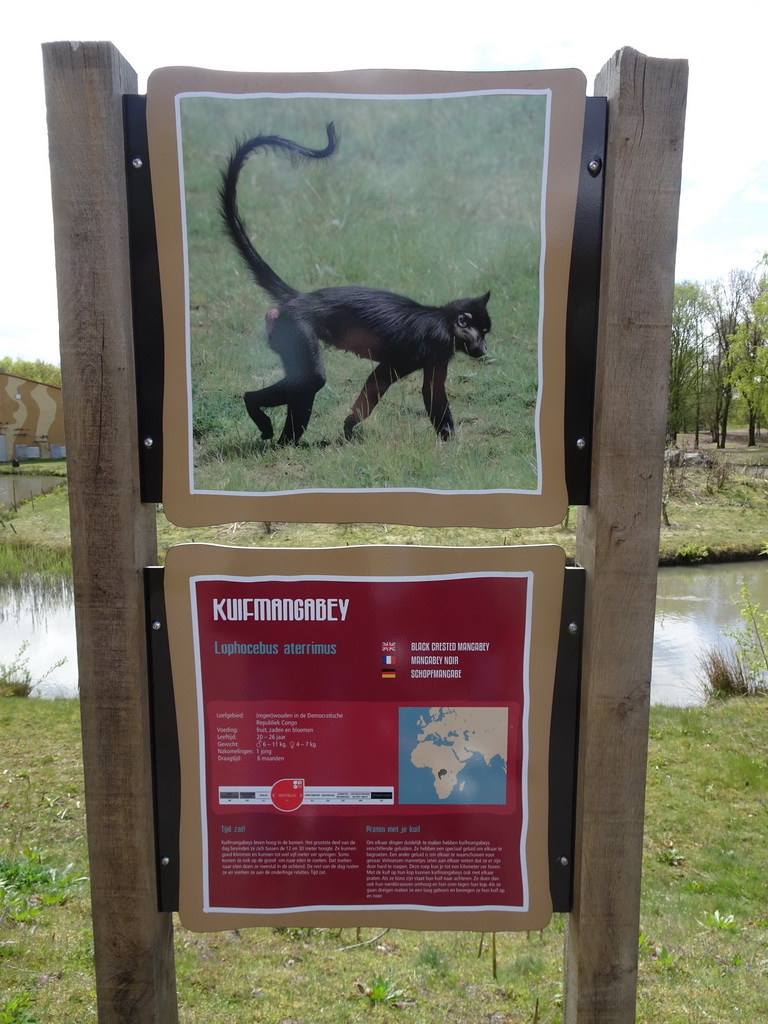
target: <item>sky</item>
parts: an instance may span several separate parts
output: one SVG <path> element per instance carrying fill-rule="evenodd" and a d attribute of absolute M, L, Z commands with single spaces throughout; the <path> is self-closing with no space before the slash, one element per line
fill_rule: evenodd
<path fill-rule="evenodd" d="M 5 4 L 0 20 L 5 45 L 0 75 L 4 151 L 0 164 L 0 355 L 59 363 L 54 258 L 41 43 L 56 40 L 109 40 L 136 70 L 142 92 L 154 67 L 180 65 L 239 71 L 315 71 L 378 67 L 462 70 L 506 70 L 578 67 L 586 74 L 589 94 L 596 74 L 616 51 L 627 45 L 652 57 L 688 59 L 690 71 L 676 278 L 704 283 L 725 277 L 733 269 L 752 270 L 768 248 L 768 79 L 764 72 L 768 4 L 763 0 L 733 0 L 719 7 L 681 0 L 648 0 L 642 5 L 575 4 L 570 0 L 521 4 L 512 0 L 474 0 L 471 4 L 410 0 L 389 0 L 379 4 L 332 0 L 280 0 L 270 3 L 230 0 L 210 6 L 142 0 L 110 5 L 101 0 L 39 0 L 34 4 Z"/>

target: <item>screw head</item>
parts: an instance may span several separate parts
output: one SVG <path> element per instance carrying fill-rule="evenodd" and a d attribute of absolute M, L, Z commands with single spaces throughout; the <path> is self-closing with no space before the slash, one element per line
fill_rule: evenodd
<path fill-rule="evenodd" d="M 578 625 L 575 621 L 568 624 L 568 631 L 572 634 L 578 633 Z"/>
<path fill-rule="evenodd" d="M 162 857 L 160 862 L 162 866 L 168 866 L 170 863 L 170 858 L 166 856 Z"/>
<path fill-rule="evenodd" d="M 141 169 L 143 166 L 143 162 L 140 157 L 136 156 L 131 161 L 133 169 Z"/>
<path fill-rule="evenodd" d="M 587 443 L 585 438 L 577 438 L 576 445 L 578 449 L 582 450 L 586 447 Z"/>
<path fill-rule="evenodd" d="M 570 861 L 568 857 L 566 856 L 561 856 L 559 859 L 559 863 L 562 867 L 566 867 L 569 865 Z"/>
<path fill-rule="evenodd" d="M 162 629 L 162 625 L 161 621 L 156 620 L 152 622 L 151 627 L 154 631 L 158 631 Z"/>
<path fill-rule="evenodd" d="M 591 176 L 596 177 L 599 175 L 602 169 L 602 160 L 598 158 L 595 158 L 588 163 L 587 168 Z"/>
<path fill-rule="evenodd" d="M 152 447 L 154 443 L 153 438 L 149 437 L 146 437 L 143 441 L 144 447 L 148 449 Z"/>

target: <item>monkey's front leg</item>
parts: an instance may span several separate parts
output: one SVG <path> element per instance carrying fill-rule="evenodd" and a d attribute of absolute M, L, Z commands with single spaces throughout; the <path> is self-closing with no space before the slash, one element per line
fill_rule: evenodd
<path fill-rule="evenodd" d="M 447 362 L 432 366 L 425 366 L 422 389 L 422 395 L 427 413 L 439 437 L 445 441 L 450 440 L 454 433 L 454 425 L 449 405 L 445 386 L 448 366 Z"/>
<path fill-rule="evenodd" d="M 351 440 L 355 426 L 368 417 L 392 383 L 404 376 L 410 371 L 403 372 L 386 363 L 380 363 L 369 376 L 360 394 L 354 403 L 351 413 L 344 422 L 344 432 L 346 440 Z"/>

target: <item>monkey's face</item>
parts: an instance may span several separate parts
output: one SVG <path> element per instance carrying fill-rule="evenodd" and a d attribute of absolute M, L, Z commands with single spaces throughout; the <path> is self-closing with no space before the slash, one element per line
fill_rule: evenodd
<path fill-rule="evenodd" d="M 456 351 L 461 351 L 474 358 L 479 358 L 487 353 L 486 335 L 491 331 L 491 321 L 487 311 L 487 303 L 490 296 L 490 292 L 476 299 L 465 300 L 456 304 L 456 312 L 453 327 L 454 342 Z"/>

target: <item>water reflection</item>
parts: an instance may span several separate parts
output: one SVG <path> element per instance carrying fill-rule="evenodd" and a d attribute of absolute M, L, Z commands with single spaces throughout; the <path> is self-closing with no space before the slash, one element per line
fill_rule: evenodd
<path fill-rule="evenodd" d="M 699 657 L 709 647 L 733 645 L 724 632 L 743 624 L 733 598 L 738 597 L 742 582 L 746 582 L 752 601 L 768 608 L 768 560 L 733 564 L 662 568 L 658 573 L 652 690 L 652 698 L 655 703 L 678 705 L 686 705 L 704 702 L 704 693 L 699 671 Z"/>
<path fill-rule="evenodd" d="M 25 656 L 34 679 L 45 677 L 35 693 L 39 696 L 52 697 L 76 697 L 78 691 L 73 596 L 71 582 L 67 580 L 29 580 L 13 586 L 0 585 L 0 662 L 7 665 Z M 66 659 L 63 665 L 46 675 L 54 664 L 62 658 Z M 25 652 L 21 649 L 25 643 L 29 644 Z"/>
<path fill-rule="evenodd" d="M 653 703 L 684 706 L 702 703 L 704 696 L 699 671 L 699 657 L 707 647 L 732 643 L 723 632 L 742 624 L 734 601 L 743 580 L 747 583 L 752 600 L 768 609 L 768 562 L 760 562 L 660 569 L 657 594 L 652 693 Z M 11 662 L 24 640 L 29 641 L 29 665 L 38 678 L 63 656 L 68 660 L 41 684 L 39 696 L 77 696 L 77 672 L 73 604 L 71 586 L 68 582 L 55 583 L 30 581 L 24 586 L 0 587 L 0 662 Z"/>
<path fill-rule="evenodd" d="M 0 474 L 0 508 L 14 508 L 21 502 L 52 490 L 64 482 L 62 478 L 48 475 L 37 476 L 22 474 Z"/>

